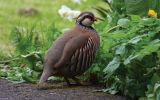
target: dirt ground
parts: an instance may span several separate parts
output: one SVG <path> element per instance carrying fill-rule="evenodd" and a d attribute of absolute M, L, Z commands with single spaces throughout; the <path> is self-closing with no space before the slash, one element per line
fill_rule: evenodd
<path fill-rule="evenodd" d="M 91 86 L 87 87 L 86 86 L 76 87 L 68 87 L 60 89 L 56 89 L 42 90 L 38 90 L 35 85 L 31 84 L 22 83 L 20 84 L 15 84 L 6 80 L 2 79 L 0 79 L 0 100 L 126 100 L 126 99 L 120 96 L 116 96 L 104 93 L 94 92 L 96 90 L 101 88 L 99 87 L 95 87 Z"/>

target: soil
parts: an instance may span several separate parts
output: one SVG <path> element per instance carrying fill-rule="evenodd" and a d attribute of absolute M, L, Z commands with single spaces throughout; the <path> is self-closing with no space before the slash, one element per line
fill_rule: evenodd
<path fill-rule="evenodd" d="M 36 88 L 36 85 L 32 84 L 23 83 L 19 84 L 16 84 L 4 79 L 0 79 L 0 100 L 126 100 L 125 98 L 117 95 L 112 95 L 104 93 L 99 92 L 95 92 L 95 90 L 101 89 L 100 87 L 92 86 L 71 87 L 67 87 L 59 89 L 52 89 L 44 90 L 40 90 Z"/>

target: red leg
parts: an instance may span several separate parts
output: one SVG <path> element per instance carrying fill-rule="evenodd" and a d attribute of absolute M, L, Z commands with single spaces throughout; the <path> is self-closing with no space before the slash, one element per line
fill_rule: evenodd
<path fill-rule="evenodd" d="M 51 74 L 50 71 L 43 71 L 43 72 L 39 81 L 37 85 L 38 88 L 41 89 L 46 89 L 47 87 L 47 83 L 46 82 L 49 76 L 50 78 Z"/>

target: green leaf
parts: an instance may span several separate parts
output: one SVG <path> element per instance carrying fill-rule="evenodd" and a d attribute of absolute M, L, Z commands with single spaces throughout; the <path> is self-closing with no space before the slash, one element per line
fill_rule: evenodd
<path fill-rule="evenodd" d="M 158 39 L 155 40 L 151 42 L 149 42 L 151 43 L 147 45 L 142 47 L 143 49 L 136 53 L 136 57 L 137 55 L 139 59 L 141 59 L 145 56 L 151 54 L 153 52 L 157 52 L 155 51 L 159 50 L 160 46 L 160 40 Z"/>
<path fill-rule="evenodd" d="M 123 26 L 127 25 L 130 21 L 130 20 L 126 18 L 122 18 L 118 20 L 117 25 Z"/>
<path fill-rule="evenodd" d="M 129 14 L 131 21 L 136 22 L 137 22 L 141 21 L 141 17 L 137 15 L 130 15 Z"/>
<path fill-rule="evenodd" d="M 157 19 L 155 18 L 145 18 L 147 19 L 143 19 L 143 25 L 147 26 L 151 26 L 149 27 L 156 25 L 157 23 Z"/>
<path fill-rule="evenodd" d="M 120 63 L 120 58 L 118 57 L 114 57 L 113 59 L 107 66 L 107 67 L 102 71 L 108 75 L 106 76 L 109 76 L 113 74 L 115 70 L 119 67 Z"/>
<path fill-rule="evenodd" d="M 98 64 L 93 64 L 92 72 L 95 73 L 101 72 L 100 71 L 100 66 L 99 68 Z"/>
<path fill-rule="evenodd" d="M 117 87 L 117 83 L 114 83 L 111 85 L 112 86 L 105 89 L 102 89 L 103 92 L 107 92 L 114 95 L 117 93 L 118 93 Z"/>
<path fill-rule="evenodd" d="M 148 100 L 160 100 L 160 83 L 155 83 L 154 87 L 152 91 L 149 91 L 151 92 L 147 94 L 147 96 Z"/>
<path fill-rule="evenodd" d="M 24 75 L 21 77 L 27 82 L 32 83 L 36 83 L 36 80 L 30 76 Z"/>
<path fill-rule="evenodd" d="M 126 50 L 125 51 L 126 48 L 124 43 L 123 45 L 119 46 L 116 50 L 115 54 L 118 54 L 122 56 L 123 54 L 124 56 L 124 54 Z"/>
<path fill-rule="evenodd" d="M 123 39 L 127 37 L 127 34 L 122 31 L 117 31 L 113 33 L 108 35 L 111 37 L 109 38 L 116 39 Z"/>
<path fill-rule="evenodd" d="M 154 92 L 158 92 L 160 89 L 160 83 L 157 83 L 156 83 L 154 87 Z M 159 81 L 160 82 L 160 78 Z"/>
<path fill-rule="evenodd" d="M 156 73 L 154 73 L 151 79 L 151 85 L 153 85 L 159 82 L 160 82 L 160 76 Z"/>
<path fill-rule="evenodd" d="M 141 40 L 143 39 L 141 38 L 147 36 L 147 34 L 143 34 L 145 35 L 139 35 L 135 37 L 128 41 L 128 43 L 135 44 L 136 44 Z"/>
<path fill-rule="evenodd" d="M 108 51 L 110 47 L 111 47 L 113 43 L 111 42 L 114 42 L 110 39 L 105 39 L 104 37 L 100 38 L 102 39 L 102 43 L 101 41 L 102 48 L 104 51 Z"/>
<path fill-rule="evenodd" d="M 126 59 L 124 61 L 124 65 L 126 65 L 130 63 L 131 61 L 132 60 L 136 58 L 138 56 L 136 55 L 137 56 L 131 55 Z"/>

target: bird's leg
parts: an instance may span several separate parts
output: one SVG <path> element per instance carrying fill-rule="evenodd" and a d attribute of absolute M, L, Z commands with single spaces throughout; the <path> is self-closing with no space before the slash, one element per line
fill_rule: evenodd
<path fill-rule="evenodd" d="M 44 71 L 41 77 L 39 82 L 38 83 L 37 87 L 39 88 L 37 89 L 53 89 L 57 88 L 55 89 L 59 88 L 63 88 L 63 86 L 64 85 L 60 84 L 55 83 L 57 84 L 53 84 L 47 83 L 48 76 L 49 77 L 52 75 L 51 70 L 46 71 L 48 70 Z M 69 81 L 68 80 L 68 82 L 69 82 Z"/>
<path fill-rule="evenodd" d="M 52 76 L 51 75 L 51 73 L 48 69 L 48 71 L 46 70 L 44 71 L 43 71 L 42 75 L 37 85 L 38 88 L 41 89 L 47 89 L 48 87 L 47 82 L 46 84 L 48 77 Z"/>
<path fill-rule="evenodd" d="M 89 82 L 81 81 L 75 77 L 72 77 L 72 78 L 76 83 L 76 85 L 83 86 L 87 86 L 91 84 Z"/>
<path fill-rule="evenodd" d="M 71 86 L 71 84 L 68 78 L 66 77 L 64 77 L 65 81 L 66 81 L 68 86 Z"/>

